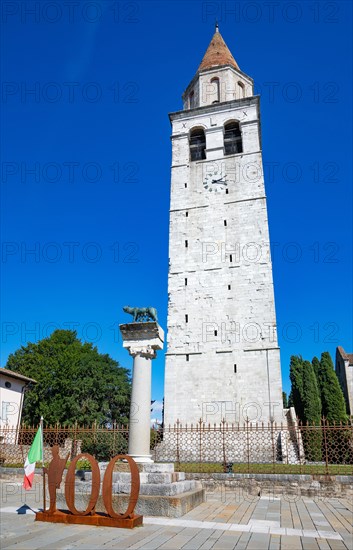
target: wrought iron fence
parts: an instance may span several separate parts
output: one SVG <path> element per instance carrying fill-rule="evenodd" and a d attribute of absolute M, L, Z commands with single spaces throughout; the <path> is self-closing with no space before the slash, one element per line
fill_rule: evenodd
<path fill-rule="evenodd" d="M 51 452 L 50 448 L 54 445 L 58 445 L 61 458 L 67 457 L 70 461 L 78 454 L 86 452 L 91 454 L 101 461 L 108 460 L 118 454 L 123 454 L 127 452 L 128 448 L 128 426 L 115 424 L 110 428 L 102 427 L 96 424 L 89 427 L 76 425 L 63 427 L 59 425 L 43 428 L 44 457 L 44 462 L 50 462 L 51 458 Z M 23 426 L 19 429 L 13 428 L 4 429 L 0 430 L 0 464 L 7 466 L 21 466 L 24 462 L 31 444 L 37 431 L 38 427 Z"/>
<path fill-rule="evenodd" d="M 201 420 L 197 425 L 183 426 L 178 423 L 172 427 L 165 428 L 160 434 L 161 442 L 155 445 L 153 452 L 155 461 L 173 461 L 178 471 L 205 472 L 251 473 L 265 473 L 322 474 L 326 475 L 337 474 L 353 475 L 353 426 L 351 422 L 329 425 L 324 419 L 320 425 L 303 425 L 296 422 L 291 425 L 271 423 L 267 424 L 255 424 L 248 422 L 241 424 L 229 424 L 224 421 L 217 425 L 204 424 Z"/>
<path fill-rule="evenodd" d="M 161 462 L 174 462 L 176 471 L 194 472 L 265 473 L 321 474 L 328 475 L 338 474 L 353 475 L 353 422 L 328 425 L 324 420 L 320 425 L 282 424 L 271 423 L 267 425 L 248 422 L 241 424 L 229 424 L 224 421 L 217 425 L 204 424 L 201 420 L 198 424 L 182 426 L 179 422 L 174 426 L 151 430 L 151 453 L 154 460 Z M 81 427 L 76 425 L 69 427 L 56 426 L 44 428 L 44 461 L 49 462 L 51 458 L 50 448 L 56 443 L 60 448 L 60 455 L 71 460 L 82 451 L 94 455 L 99 462 L 108 460 L 117 454 L 125 454 L 128 449 L 128 425 L 114 425 L 109 428 L 94 425 L 89 427 Z M 22 427 L 18 430 L 9 428 L 0 431 L 0 463 L 6 466 L 22 466 L 37 429 L 36 427 Z"/>

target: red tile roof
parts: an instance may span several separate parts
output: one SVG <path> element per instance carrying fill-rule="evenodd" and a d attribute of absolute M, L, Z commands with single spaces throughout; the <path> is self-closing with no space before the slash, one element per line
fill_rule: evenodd
<path fill-rule="evenodd" d="M 0 374 L 3 374 L 10 377 L 28 382 L 37 383 L 34 379 L 30 378 L 18 373 L 5 368 L 0 368 Z"/>
<path fill-rule="evenodd" d="M 219 32 L 216 25 L 216 31 L 213 36 L 206 52 L 198 69 L 198 72 L 207 69 L 213 68 L 217 66 L 230 65 L 239 70 L 239 67 L 236 62 L 226 44 L 223 38 Z"/>

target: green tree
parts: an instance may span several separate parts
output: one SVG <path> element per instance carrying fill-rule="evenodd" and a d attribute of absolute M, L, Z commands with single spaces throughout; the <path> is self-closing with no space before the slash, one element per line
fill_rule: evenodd
<path fill-rule="evenodd" d="M 319 373 L 320 363 L 319 359 L 315 356 L 312 360 L 312 364 L 317 381 L 318 386 L 319 384 Z"/>
<path fill-rule="evenodd" d="M 86 452 L 93 455 L 97 461 L 108 461 L 118 454 L 126 454 L 128 451 L 128 441 L 127 434 L 116 432 L 113 430 L 99 432 L 99 430 L 96 432 L 88 432 L 83 434 L 81 448 L 82 452 Z"/>
<path fill-rule="evenodd" d="M 321 400 L 313 365 L 308 361 L 303 361 L 303 422 L 307 422 L 311 424 L 319 425 L 321 418 Z"/>
<path fill-rule="evenodd" d="M 321 397 L 322 409 L 322 414 L 329 424 L 336 422 L 338 423 L 342 421 L 345 422 L 347 418 L 344 396 L 334 369 L 333 363 L 329 352 L 322 352 L 318 373 L 319 387 Z"/>
<path fill-rule="evenodd" d="M 283 408 L 288 408 L 288 401 L 286 392 L 282 391 Z"/>
<path fill-rule="evenodd" d="M 303 442 L 306 456 L 309 461 L 316 461 L 321 460 L 321 451 L 322 437 L 320 425 L 321 417 L 321 403 L 319 391 L 313 365 L 308 361 L 303 361 L 303 416 L 302 420 L 303 424 L 308 424 L 307 426 L 303 425 L 302 432 Z"/>
<path fill-rule="evenodd" d="M 303 360 L 301 356 L 291 356 L 290 361 L 290 371 L 291 389 L 290 400 L 294 407 L 297 415 L 300 420 L 303 421 L 304 415 L 304 401 L 303 378 Z"/>
<path fill-rule="evenodd" d="M 291 384 L 290 403 L 293 403 L 298 417 L 302 423 L 319 423 L 321 414 L 321 405 L 320 394 L 313 366 L 309 361 L 304 361 L 301 356 L 292 356 L 290 362 L 290 376 Z"/>
<path fill-rule="evenodd" d="M 339 425 L 335 428 L 331 426 L 335 423 L 346 422 L 348 418 L 346 412 L 344 396 L 334 369 L 333 363 L 329 352 L 323 352 L 321 356 L 319 371 L 319 383 L 322 405 L 322 414 L 330 428 L 325 430 L 325 452 L 330 463 L 351 463 L 352 459 L 352 438 L 350 430 L 342 429 Z"/>
<path fill-rule="evenodd" d="M 107 354 L 102 354 L 90 343 L 82 343 L 77 337 L 76 331 L 56 330 L 50 336 L 36 343 L 29 343 L 10 355 L 6 367 L 36 380 L 37 384 L 25 394 L 23 416 L 24 422 L 37 425 L 42 414 L 46 425 L 56 424 L 71 425 L 75 423 L 91 425 L 94 421 L 107 426 L 114 422 L 127 422 L 130 404 L 131 386 L 128 370 L 122 367 Z"/>

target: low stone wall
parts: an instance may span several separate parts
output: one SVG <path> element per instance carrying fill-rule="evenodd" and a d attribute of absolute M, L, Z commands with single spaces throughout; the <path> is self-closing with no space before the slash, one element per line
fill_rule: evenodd
<path fill-rule="evenodd" d="M 314 475 L 276 474 L 233 474 L 211 473 L 185 473 L 185 480 L 196 480 L 200 481 L 205 492 L 206 499 L 219 496 L 223 499 L 233 498 L 238 501 L 246 499 L 251 500 L 260 496 L 277 497 L 282 496 L 290 501 L 294 501 L 301 496 L 305 496 L 316 499 L 347 497 L 353 497 L 353 476 L 335 475 L 336 476 Z M 20 468 L 8 468 L 0 467 L 0 476 L 3 481 L 10 482 L 23 480 L 24 471 Z M 36 469 L 36 482 L 41 483 L 41 469 Z M 66 475 L 66 470 L 63 477 L 64 483 Z"/>
<path fill-rule="evenodd" d="M 221 496 L 222 500 L 232 498 L 240 500 L 248 499 L 252 501 L 254 497 L 265 496 L 282 496 L 290 501 L 294 501 L 302 496 L 307 496 L 316 499 L 347 497 L 348 498 L 353 497 L 353 476 L 336 475 L 332 476 L 320 475 L 271 474 L 247 474 L 185 473 L 186 479 L 195 479 L 201 481 L 202 485 L 205 490 L 206 499 L 216 495 Z"/>

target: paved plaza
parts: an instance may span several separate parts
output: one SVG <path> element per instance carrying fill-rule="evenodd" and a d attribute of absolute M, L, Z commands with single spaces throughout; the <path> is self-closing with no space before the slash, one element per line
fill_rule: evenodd
<path fill-rule="evenodd" d="M 205 502 L 181 518 L 177 519 L 156 517 L 144 517 L 144 525 L 133 530 L 79 525 L 47 524 L 34 521 L 34 513 L 41 505 L 39 490 L 24 492 L 20 483 L 2 482 L 1 517 L 1 549 L 39 549 L 66 550 L 78 548 L 90 550 L 115 548 L 120 549 L 164 550 L 181 549 L 187 550 L 210 549 L 226 550 L 234 548 L 238 550 L 282 549 L 333 550 L 353 548 L 352 529 L 353 509 L 351 500 L 340 498 L 329 499 L 287 496 L 278 497 L 274 496 L 241 498 L 219 492 L 207 494 Z"/>

